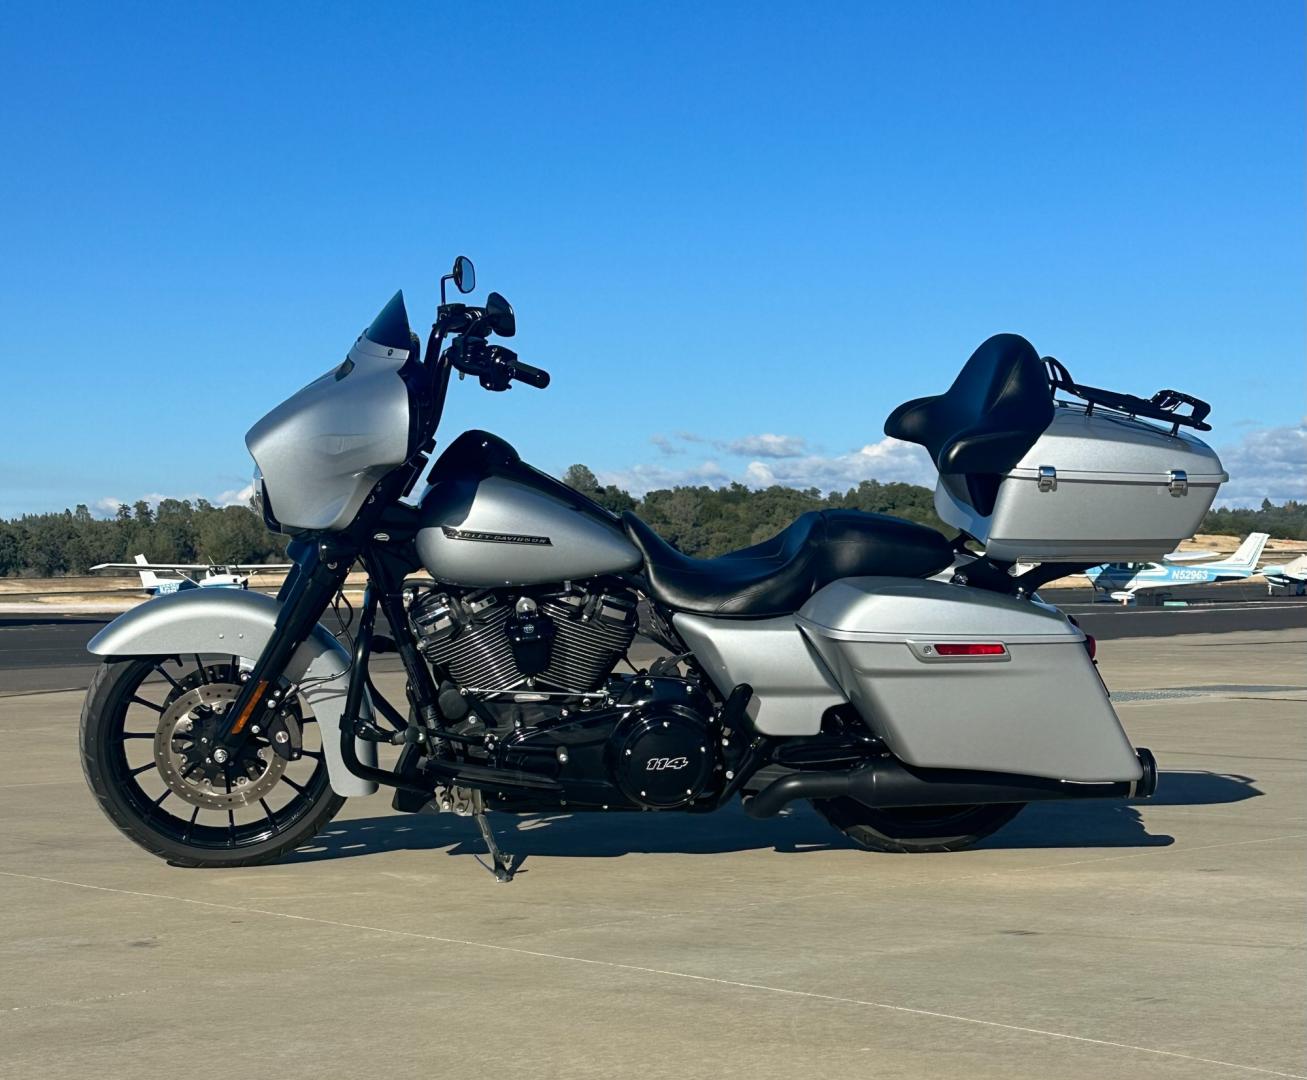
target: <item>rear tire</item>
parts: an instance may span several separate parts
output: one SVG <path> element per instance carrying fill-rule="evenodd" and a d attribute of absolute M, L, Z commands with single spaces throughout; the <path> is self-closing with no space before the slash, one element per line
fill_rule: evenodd
<path fill-rule="evenodd" d="M 235 813 L 205 811 L 207 823 L 199 821 L 200 811 L 174 797 L 157 770 L 149 767 L 149 744 L 128 758 L 127 743 L 139 748 L 149 738 L 148 725 L 180 691 L 159 683 L 142 686 L 154 671 L 176 686 L 170 668 L 176 658 L 157 657 L 106 662 L 99 668 L 90 685 L 81 718 L 80 743 L 83 772 L 92 791 L 108 819 L 134 842 L 172 865 L 195 868 L 226 868 L 265 864 L 306 843 L 334 817 L 346 800 L 331 790 L 321 750 L 304 749 L 305 767 L 316 761 L 311 773 L 293 780 L 288 771 L 275 789 L 292 797 L 276 810 L 268 800 L 281 800 L 271 791 L 255 805 L 241 809 L 246 820 L 237 823 Z M 196 661 L 205 679 L 235 678 L 234 657 L 222 665 Z M 159 785 L 166 788 L 158 800 L 150 796 Z M 169 811 L 180 803 L 181 816 Z M 312 726 L 312 717 L 304 716 L 302 722 Z"/>
<path fill-rule="evenodd" d="M 1024 808 L 1025 804 L 922 807 L 890 809 L 868 807 L 849 797 L 825 800 L 812 800 L 813 807 L 827 822 L 858 846 L 866 850 L 896 853 L 922 853 L 956 851 L 968 848 L 1005 826 Z"/>

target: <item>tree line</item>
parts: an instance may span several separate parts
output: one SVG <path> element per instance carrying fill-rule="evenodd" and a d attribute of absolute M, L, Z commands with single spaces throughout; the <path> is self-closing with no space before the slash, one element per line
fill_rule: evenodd
<path fill-rule="evenodd" d="M 0 576 L 83 574 L 100 562 L 128 562 L 139 552 L 154 562 L 215 563 L 282 561 L 287 538 L 267 531 L 259 514 L 249 506 L 216 507 L 205 501 L 164 499 L 154 508 L 144 501 L 122 506 L 108 519 L 94 517 L 85 504 L 57 513 L 31 514 L 0 522 Z M 845 508 L 884 513 L 916 521 L 953 535 L 935 514 L 931 489 L 918 485 L 867 480 L 841 493 L 776 486 L 755 490 L 736 483 L 725 487 L 683 486 L 652 491 L 639 500 L 618 487 L 601 485 L 589 467 L 574 464 L 565 472 L 564 481 L 614 512 L 632 510 L 686 555 L 711 556 L 754 544 L 779 532 L 796 517 L 809 510 Z M 1199 531 L 1240 536 L 1262 530 L 1277 538 L 1307 539 L 1307 503 L 1291 501 L 1279 506 L 1265 500 L 1258 509 L 1220 509 L 1209 512 Z"/>
<path fill-rule="evenodd" d="M 919 485 L 866 480 L 843 492 L 823 493 L 815 488 L 803 490 L 780 486 L 753 490 L 737 483 L 726 487 L 684 486 L 650 492 L 640 501 L 619 488 L 599 484 L 593 472 L 584 465 L 572 465 L 564 476 L 565 481 L 612 511 L 632 510 L 686 555 L 711 556 L 753 544 L 773 535 L 807 510 L 849 508 L 892 515 L 925 524 L 951 537 L 958 531 L 944 524 L 935 513 L 932 489 Z M 1307 539 L 1307 503 L 1290 501 L 1278 506 L 1265 499 L 1258 509 L 1216 509 L 1207 513 L 1198 532 L 1242 536 L 1253 531 L 1264 531 L 1277 538 Z"/>
<path fill-rule="evenodd" d="M 70 511 L 27 515 L 0 522 L 0 576 L 26 574 L 44 577 L 86 573 L 91 566 L 104 562 L 128 562 L 140 552 L 153 562 L 212 563 L 278 561 L 284 556 L 286 538 L 267 531 L 260 515 L 248 506 L 215 507 L 206 501 L 164 499 L 154 508 L 144 501 L 119 506 L 113 518 L 96 518 L 83 503 Z"/>

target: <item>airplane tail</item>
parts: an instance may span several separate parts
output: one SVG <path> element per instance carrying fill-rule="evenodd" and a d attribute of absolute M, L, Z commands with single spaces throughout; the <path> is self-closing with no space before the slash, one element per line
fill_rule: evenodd
<path fill-rule="evenodd" d="M 159 584 L 159 579 L 153 570 L 140 570 L 138 572 L 141 579 L 142 588 L 152 591 L 158 588 Z M 144 554 L 137 554 L 134 558 L 134 563 L 146 565 L 149 561 Z"/>
<path fill-rule="evenodd" d="M 1240 570 L 1255 570 L 1269 537 L 1269 533 L 1253 532 L 1243 541 L 1233 556 L 1219 564 L 1221 567 Z M 1211 566 L 1218 564 L 1207 564 Z"/>

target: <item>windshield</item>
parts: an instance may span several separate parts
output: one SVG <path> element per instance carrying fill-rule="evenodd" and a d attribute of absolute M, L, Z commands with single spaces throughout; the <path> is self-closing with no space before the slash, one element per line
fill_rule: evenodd
<path fill-rule="evenodd" d="M 364 332 L 364 336 L 373 343 L 389 348 L 409 350 L 415 348 L 401 289 L 396 293 L 376 317 Z"/>

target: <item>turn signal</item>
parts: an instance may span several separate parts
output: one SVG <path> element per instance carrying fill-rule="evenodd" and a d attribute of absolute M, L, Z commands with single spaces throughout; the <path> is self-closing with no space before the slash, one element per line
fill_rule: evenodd
<path fill-rule="evenodd" d="M 1006 647 L 1001 643 L 944 643 L 935 645 L 935 652 L 941 656 L 983 656 L 1002 655 L 1006 653 Z"/>

